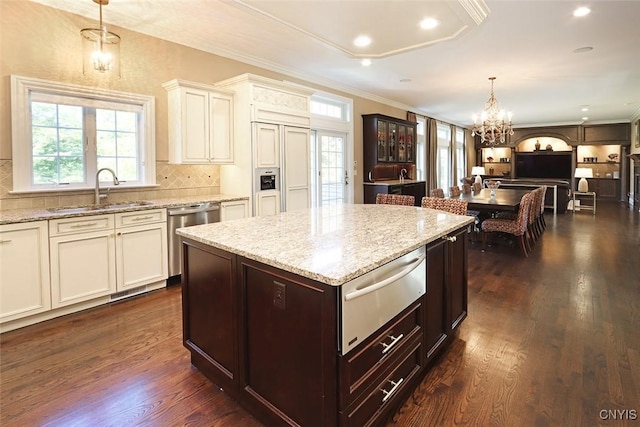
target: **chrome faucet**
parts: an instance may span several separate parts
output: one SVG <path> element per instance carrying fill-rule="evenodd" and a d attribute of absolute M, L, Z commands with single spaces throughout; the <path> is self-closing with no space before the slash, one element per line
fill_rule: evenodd
<path fill-rule="evenodd" d="M 95 192 L 95 199 L 94 201 L 96 205 L 100 204 L 101 199 L 107 199 L 110 188 L 107 188 L 107 194 L 100 194 L 100 185 L 99 176 L 102 171 L 109 171 L 113 178 L 113 185 L 119 185 L 119 181 L 115 173 L 112 169 L 108 168 L 102 168 L 97 171 L 96 175 Z"/>
<path fill-rule="evenodd" d="M 409 173 L 408 172 L 406 168 L 403 168 L 400 173 L 400 177 L 399 178 L 401 182 L 403 182 L 405 178 L 405 174 Z"/>

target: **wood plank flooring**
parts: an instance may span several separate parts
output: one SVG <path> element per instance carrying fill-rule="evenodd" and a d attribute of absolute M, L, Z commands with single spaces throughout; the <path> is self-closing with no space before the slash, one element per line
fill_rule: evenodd
<path fill-rule="evenodd" d="M 554 216 L 547 212 L 547 230 L 528 258 L 522 258 L 516 247 L 500 242 L 482 254 L 479 243 L 469 245 L 469 314 L 452 344 L 393 418 L 388 426 L 640 426 L 640 215 L 617 203 L 598 203 L 597 216 L 584 212 Z M 180 289 L 179 285 L 0 335 L 0 426 L 258 426 L 262 425 L 189 364 L 188 352 L 182 345 Z"/>

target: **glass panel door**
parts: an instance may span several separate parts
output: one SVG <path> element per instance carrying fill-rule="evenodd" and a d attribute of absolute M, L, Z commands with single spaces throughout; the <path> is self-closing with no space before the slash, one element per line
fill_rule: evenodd
<path fill-rule="evenodd" d="M 340 204 L 346 201 L 347 192 L 346 187 L 349 183 L 350 177 L 347 176 L 345 149 L 346 141 L 346 134 L 319 130 L 315 134 L 315 176 L 313 182 L 315 187 L 313 192 L 315 196 L 313 206 L 322 206 Z"/>

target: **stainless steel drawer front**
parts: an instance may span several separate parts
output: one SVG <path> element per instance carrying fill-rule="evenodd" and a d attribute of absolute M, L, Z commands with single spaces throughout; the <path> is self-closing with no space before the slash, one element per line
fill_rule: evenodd
<path fill-rule="evenodd" d="M 426 249 L 422 247 L 386 264 L 347 283 L 341 287 L 341 312 L 339 328 L 341 332 L 340 353 L 344 355 L 361 343 L 370 335 L 398 314 L 426 292 Z"/>

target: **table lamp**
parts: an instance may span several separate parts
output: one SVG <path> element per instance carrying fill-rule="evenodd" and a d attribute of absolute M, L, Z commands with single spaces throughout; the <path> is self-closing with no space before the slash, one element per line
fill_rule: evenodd
<path fill-rule="evenodd" d="M 578 185 L 578 192 L 588 192 L 588 182 L 586 178 L 593 178 L 593 173 L 591 168 L 575 168 L 575 178 L 580 178 Z"/>
<path fill-rule="evenodd" d="M 484 167 L 480 166 L 473 166 L 471 171 L 471 175 L 476 175 L 475 182 L 476 183 L 482 184 L 482 179 L 481 175 L 482 175 L 486 174 L 485 169 Z"/>

